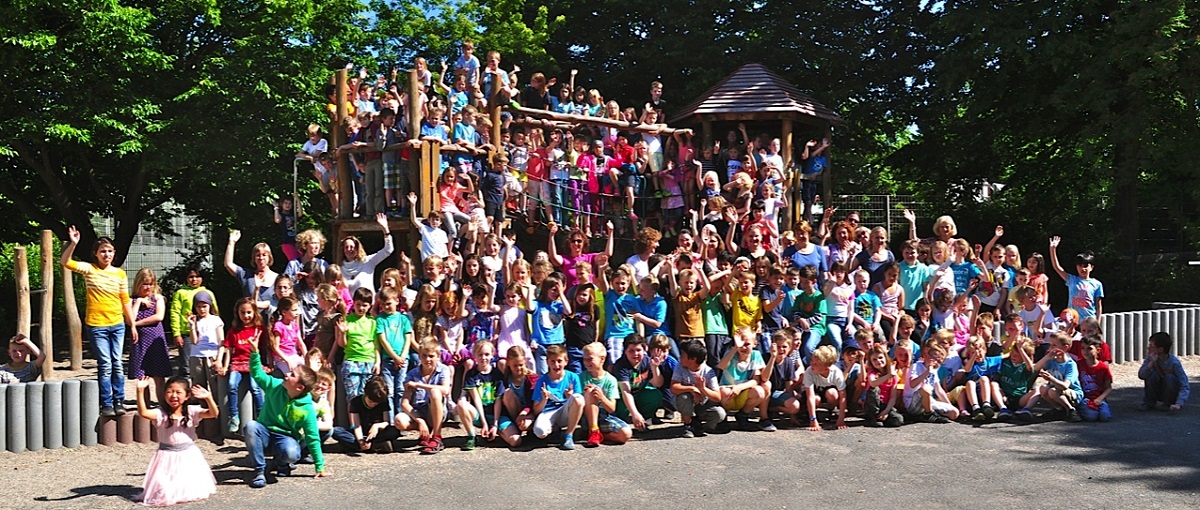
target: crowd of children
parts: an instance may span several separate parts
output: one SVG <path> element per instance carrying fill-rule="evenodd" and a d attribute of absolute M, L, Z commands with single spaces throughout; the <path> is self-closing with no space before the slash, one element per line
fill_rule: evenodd
<path fill-rule="evenodd" d="M 726 145 L 696 148 L 686 136 L 664 143 L 656 135 L 587 128 L 587 133 L 530 128 L 505 131 L 508 159 L 450 157 L 438 182 L 441 208 L 420 219 L 407 177 L 406 151 L 356 153 L 352 160 L 363 176 L 362 212 L 376 218 L 384 238 L 383 249 L 371 255 L 355 235 L 339 240 L 340 264 L 321 259 L 327 239 L 317 230 L 297 231 L 293 202 L 276 203 L 275 220 L 285 232 L 281 244 L 256 244 L 250 271 L 232 262 L 238 231 L 232 232 L 224 266 L 243 288 L 226 325 L 200 267 L 192 267 L 168 306 L 150 269 L 139 270 L 131 292 L 108 239 L 97 241 L 92 264 L 71 258 L 80 235 L 72 228 L 61 261 L 87 279 L 87 335 L 99 362 L 102 415 L 125 413 L 121 356 L 127 327 L 134 346 L 129 373 L 139 379 L 138 412 L 158 424 L 166 439 L 146 478 L 147 502 L 182 501 L 212 493 L 206 486 L 180 493 L 157 486 L 172 467 L 198 473 L 190 444 L 197 421 L 227 415 L 228 433 L 242 435 L 253 463 L 252 487 L 263 487 L 268 472 L 289 476 L 302 460 L 326 474 L 323 444 L 338 444 L 343 452 L 391 451 L 396 439 L 415 432 L 421 454 L 444 450 L 442 429 L 451 420 L 466 432 L 465 451 L 490 443 L 516 446 L 533 436 L 573 450 L 578 429 L 586 447 L 624 444 L 653 424 L 679 419 L 686 438 L 729 429 L 771 431 L 788 426 L 817 431 L 853 424 L 893 427 L 912 422 L 1030 420 L 1038 403 L 1066 421 L 1110 420 L 1111 357 L 1099 325 L 1104 294 L 1090 251 L 1076 255 L 1072 274 L 1059 263 L 1059 237 L 1049 240 L 1049 265 L 1068 287 L 1070 301 L 1055 314 L 1050 307 L 1045 257 L 1000 244 L 1002 226 L 983 247 L 960 238 L 950 216 L 937 218 L 931 238 L 918 238 L 915 214 L 905 211 L 912 231 L 895 258 L 885 228 L 862 226 L 857 211 L 836 222 L 832 207 L 818 220 L 783 225 L 783 173 L 778 142 L 731 133 Z M 466 42 L 445 101 L 454 130 L 441 125 L 443 102 L 426 89 L 428 113 L 421 135 L 469 147 L 485 147 L 487 129 L 474 129 L 476 108 L 492 80 L 524 106 L 586 115 L 625 116 L 616 103 L 573 85 L 551 94 L 555 80 L 536 74 L 522 91 L 492 51 L 482 67 Z M 352 143 L 385 147 L 408 138 L 395 118 L 403 95 L 381 78 L 387 92 L 378 97 L 370 84 L 355 84 L 354 109 L 370 116 L 347 124 Z M 1158 334 L 1138 375 L 1147 383 L 1142 409 L 1183 407 L 1189 395 L 1189 382 L 1165 332 Z M 43 356 L 30 341 L 15 338 L 0 377 L 21 381 L 36 378 Z M 536 251 L 502 220 L 506 210 L 544 215 L 550 244 Z M 638 223 L 633 201 L 651 189 L 665 190 L 662 220 L 673 249 L 661 250 L 662 231 Z M 420 242 L 416 260 L 403 251 L 385 268 L 394 247 L 386 213 L 407 215 Z M 315 125 L 301 155 L 312 159 L 323 188 L 333 185 L 328 146 Z M 799 156 L 806 183 L 828 163 L 818 159 L 828 140 L 807 143 Z M 614 219 L 635 218 L 627 260 L 616 258 Z M 641 122 L 654 125 L 663 113 L 662 86 L 655 83 Z M 252 393 L 255 416 L 239 416 L 242 385 Z M 212 397 L 219 377 L 229 384 L 221 410 Z M 602 252 L 588 252 L 595 233 L 607 238 Z M 275 252 L 288 257 L 283 273 L 273 272 Z M 155 380 L 157 410 L 149 402 L 149 379 Z M 597 202 L 589 192 L 618 199 L 612 204 Z M 172 365 L 168 337 L 180 351 Z M 188 406 L 188 393 L 206 405 Z"/>

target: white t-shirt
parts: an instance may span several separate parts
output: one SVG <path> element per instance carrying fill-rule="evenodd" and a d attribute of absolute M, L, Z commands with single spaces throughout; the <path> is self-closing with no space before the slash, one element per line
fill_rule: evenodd
<path fill-rule="evenodd" d="M 981 304 L 994 307 L 998 307 L 1001 300 L 1006 294 L 1004 289 L 1008 287 L 1009 273 L 1006 269 L 1000 268 L 996 268 L 989 263 L 988 266 L 988 272 L 994 275 L 995 281 L 993 284 L 991 293 L 985 293 L 983 287 L 985 286 L 981 284 L 979 293 Z"/>
<path fill-rule="evenodd" d="M 925 388 L 932 391 L 939 382 L 937 370 L 931 370 L 923 381 L 914 381 L 910 379 L 925 371 L 926 367 L 923 361 L 915 361 L 909 369 L 909 384 L 905 385 L 903 396 L 906 406 L 910 404 L 918 388 Z"/>
<path fill-rule="evenodd" d="M 449 256 L 448 246 L 449 242 L 448 235 L 445 231 L 439 228 L 434 228 L 420 221 L 419 225 L 421 236 L 420 248 L 422 261 L 434 255 L 444 258 Z"/>
<path fill-rule="evenodd" d="M 810 367 L 803 373 L 802 383 L 805 389 L 811 388 L 815 389 L 833 387 L 841 391 L 846 390 L 846 383 L 844 375 L 841 369 L 836 366 L 830 366 L 828 376 L 822 376 L 818 374 Z"/>
<path fill-rule="evenodd" d="M 1055 316 L 1049 310 L 1048 305 L 1038 305 L 1032 310 L 1026 310 L 1022 307 L 1017 312 L 1025 326 L 1024 335 L 1040 343 L 1046 336 L 1039 337 L 1034 334 L 1037 328 L 1039 316 L 1043 318 L 1041 325 L 1044 330 L 1048 330 L 1054 325 Z M 1043 316 L 1043 309 L 1045 312 Z"/>
<path fill-rule="evenodd" d="M 302 147 L 302 152 L 313 157 L 313 165 L 319 172 L 323 173 L 327 172 L 326 168 L 317 161 L 316 157 L 320 154 L 328 151 L 328 143 L 326 139 L 322 139 L 314 145 L 309 138 Z"/>
<path fill-rule="evenodd" d="M 224 324 L 221 318 L 216 315 L 208 315 L 208 316 L 197 320 L 196 326 L 194 330 L 196 337 L 196 343 L 192 348 L 190 353 L 191 357 L 199 357 L 216 358 L 220 345 L 218 334 L 224 329 Z"/>
<path fill-rule="evenodd" d="M 635 271 L 634 278 L 634 282 L 640 282 L 640 280 L 650 274 L 649 259 L 642 260 L 638 254 L 634 254 L 627 259 L 626 263 L 633 267 Z"/>
<path fill-rule="evenodd" d="M 674 370 L 671 378 L 671 382 L 677 382 L 683 385 L 693 386 L 698 388 L 705 387 L 711 390 L 716 390 L 719 388 L 717 379 L 714 371 L 707 364 L 702 364 L 699 370 L 695 372 L 690 371 L 680 366 Z M 707 396 L 694 397 L 695 404 L 703 404 L 709 401 Z"/>

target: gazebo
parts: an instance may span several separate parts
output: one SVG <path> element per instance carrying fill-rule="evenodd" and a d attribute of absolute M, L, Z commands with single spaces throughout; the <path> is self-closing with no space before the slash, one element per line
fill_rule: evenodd
<path fill-rule="evenodd" d="M 837 113 L 820 103 L 780 76 L 761 64 L 751 63 L 742 66 L 669 118 L 670 125 L 691 126 L 700 125 L 704 144 L 713 144 L 714 129 L 733 128 L 741 121 L 756 132 L 770 132 L 779 133 L 781 152 L 785 168 L 790 167 L 794 151 L 793 136 L 797 131 L 806 138 L 831 138 L 832 127 L 843 124 L 843 120 Z M 791 191 L 792 218 L 798 218 L 800 209 L 799 186 L 793 186 L 789 176 L 788 187 Z M 832 185 L 830 175 L 832 164 L 822 177 L 821 195 L 824 203 L 828 203 Z"/>

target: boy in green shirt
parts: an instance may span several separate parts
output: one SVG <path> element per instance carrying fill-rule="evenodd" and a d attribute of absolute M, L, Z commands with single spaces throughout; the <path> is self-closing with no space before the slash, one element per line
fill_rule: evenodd
<path fill-rule="evenodd" d="M 263 488 L 266 484 L 265 474 L 267 465 L 265 456 L 268 452 L 274 456 L 274 466 L 279 476 L 290 476 L 297 460 L 301 458 L 302 452 L 300 441 L 304 441 L 304 446 L 313 458 L 317 478 L 327 476 L 321 448 L 316 415 L 310 392 L 317 382 L 317 377 L 314 371 L 306 365 L 300 365 L 281 380 L 268 375 L 263 369 L 258 343 L 250 342 L 250 375 L 263 391 L 264 402 L 257 420 L 244 424 L 243 437 L 254 465 L 255 475 L 249 484 L 253 488 Z"/>

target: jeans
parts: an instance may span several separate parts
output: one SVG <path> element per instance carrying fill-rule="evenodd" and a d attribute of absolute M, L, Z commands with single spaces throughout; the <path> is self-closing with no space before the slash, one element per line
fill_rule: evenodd
<path fill-rule="evenodd" d="M 250 421 L 245 424 L 243 431 L 244 441 L 256 472 L 261 473 L 266 472 L 266 463 L 265 456 L 268 454 L 272 455 L 276 466 L 288 466 L 297 462 L 301 457 L 301 447 L 298 441 L 291 436 L 268 430 L 264 425 L 255 421 Z"/>
<path fill-rule="evenodd" d="M 1173 405 L 1177 402 L 1179 393 L 1181 389 L 1179 381 L 1173 377 L 1165 377 L 1156 371 L 1151 370 L 1149 376 L 1145 379 L 1144 394 L 1144 403 L 1148 404 L 1152 408 L 1158 402 L 1162 402 L 1168 405 Z"/>
<path fill-rule="evenodd" d="M 389 390 L 391 415 L 398 413 L 401 408 L 400 404 L 404 393 L 404 385 L 407 365 L 404 367 L 397 366 L 395 362 L 390 358 L 384 358 L 381 364 L 380 374 L 384 379 Z"/>
<path fill-rule="evenodd" d="M 548 369 L 547 361 L 546 346 L 539 343 L 536 348 L 532 349 L 534 359 L 535 371 L 539 376 L 547 373 Z"/>
<path fill-rule="evenodd" d="M 451 244 L 457 237 L 459 228 L 458 223 L 466 223 L 470 221 L 470 217 L 463 213 L 459 212 L 443 212 L 443 228 L 447 231 Z"/>
<path fill-rule="evenodd" d="M 805 339 L 802 348 L 803 360 L 806 366 L 810 364 L 812 355 L 815 350 L 822 345 L 830 345 L 834 346 L 840 356 L 845 335 L 845 327 L 847 323 L 846 319 L 841 317 L 835 318 L 830 317 L 826 323 L 827 332 L 824 337 L 818 336 L 809 332 L 805 332 Z"/>
<path fill-rule="evenodd" d="M 351 452 L 362 451 L 352 429 L 340 427 L 334 427 L 331 431 L 329 435 L 346 449 Z M 381 430 L 372 441 L 372 445 L 378 445 L 386 442 L 393 441 L 400 438 L 400 433 L 394 426 L 389 426 Z M 364 438 L 372 424 L 364 424 Z"/>
<path fill-rule="evenodd" d="M 567 225 L 568 216 L 567 209 L 570 205 L 570 185 L 568 179 L 551 179 L 551 199 L 552 211 L 554 215 L 554 221 L 561 225 Z"/>
<path fill-rule="evenodd" d="M 364 181 L 364 192 L 360 197 L 364 206 L 366 215 L 373 218 L 375 214 L 384 212 L 384 177 L 382 160 L 377 159 L 375 160 L 370 160 L 366 163 Z"/>
<path fill-rule="evenodd" d="M 123 345 L 126 327 L 123 322 L 116 325 L 102 327 L 92 326 L 85 327 L 85 331 L 91 343 L 92 351 L 97 361 L 97 367 L 100 397 L 100 406 L 105 407 L 111 407 L 117 404 L 123 404 L 125 397 L 124 391 L 125 383 L 122 357 L 123 353 Z"/>
<path fill-rule="evenodd" d="M 240 406 L 240 390 L 241 382 L 244 378 L 248 381 L 250 390 L 254 399 L 254 409 L 257 410 L 263 406 L 264 400 L 264 394 L 261 389 L 249 374 L 231 370 L 228 374 L 228 390 L 227 395 L 229 411 L 229 416 L 231 420 L 239 418 Z"/>
<path fill-rule="evenodd" d="M 695 395 L 689 392 L 677 395 L 675 399 L 677 408 L 681 415 L 685 417 L 693 417 L 700 422 L 706 431 L 714 431 L 726 418 L 726 412 L 724 408 L 717 403 L 710 400 L 698 405 L 695 404 Z M 693 420 L 693 425 L 698 424 Z"/>
<path fill-rule="evenodd" d="M 1077 410 L 1081 418 L 1085 421 L 1091 422 L 1095 421 L 1106 422 L 1112 419 L 1112 413 L 1107 401 L 1101 403 L 1095 410 L 1088 406 L 1089 401 L 1085 398 L 1084 402 L 1077 406 Z"/>
<path fill-rule="evenodd" d="M 568 358 L 568 362 L 566 370 L 574 372 L 577 374 L 582 374 L 583 370 L 583 349 L 579 347 L 571 347 L 566 347 Z"/>

